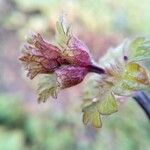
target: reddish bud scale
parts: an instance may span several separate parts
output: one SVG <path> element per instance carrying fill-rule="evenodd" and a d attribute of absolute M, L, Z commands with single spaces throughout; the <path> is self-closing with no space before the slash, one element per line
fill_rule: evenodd
<path fill-rule="evenodd" d="M 19 59 L 22 61 L 25 68 L 28 72 L 27 76 L 31 79 L 33 79 L 37 74 L 44 73 L 53 73 L 60 65 L 64 60 L 60 60 L 62 59 L 60 54 L 60 50 L 55 46 L 44 41 L 40 35 L 40 34 L 35 35 L 35 34 L 27 38 L 27 44 L 26 42 L 23 48 L 23 52 L 25 54 Z"/>
<path fill-rule="evenodd" d="M 64 54 L 63 55 L 66 60 L 70 63 L 74 65 L 76 65 L 80 66 L 85 67 L 89 65 L 92 65 L 92 61 L 91 57 L 89 53 L 89 50 L 85 44 L 77 38 L 76 37 L 72 37 L 69 41 L 68 46 L 64 51 Z"/>
<path fill-rule="evenodd" d="M 87 69 L 83 67 L 68 66 L 64 66 L 60 68 L 61 69 L 56 70 L 57 80 L 59 84 L 62 89 L 70 87 L 80 83 L 81 81 L 82 83 L 82 81 L 88 72 L 88 70 Z"/>

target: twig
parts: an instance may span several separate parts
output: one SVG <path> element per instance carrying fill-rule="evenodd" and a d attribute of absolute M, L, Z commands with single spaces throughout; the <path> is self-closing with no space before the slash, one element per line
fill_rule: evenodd
<path fill-rule="evenodd" d="M 146 93 L 144 92 L 137 92 L 139 93 L 135 93 L 137 94 L 132 97 L 136 100 L 136 101 L 141 107 L 147 116 L 150 121 L 150 99 Z"/>

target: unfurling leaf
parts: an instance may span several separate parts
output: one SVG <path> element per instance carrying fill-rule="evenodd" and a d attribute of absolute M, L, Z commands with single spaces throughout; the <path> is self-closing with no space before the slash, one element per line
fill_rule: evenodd
<path fill-rule="evenodd" d="M 55 74 L 44 74 L 39 76 L 41 76 L 40 80 L 39 78 L 38 88 L 37 90 L 39 95 L 38 100 L 38 102 L 45 102 L 51 95 L 53 98 L 57 98 L 57 95 L 60 89 L 59 85 L 57 81 L 57 78 Z"/>

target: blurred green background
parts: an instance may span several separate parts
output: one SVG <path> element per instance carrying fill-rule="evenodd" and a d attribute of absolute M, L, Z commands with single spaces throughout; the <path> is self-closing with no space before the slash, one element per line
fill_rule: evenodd
<path fill-rule="evenodd" d="M 20 47 L 24 40 L 25 35 L 30 31 L 35 31 L 40 33 L 49 40 L 53 41 L 55 32 L 55 23 L 61 13 L 67 14 L 67 18 L 72 25 L 73 32 L 83 40 L 87 44 L 96 60 L 101 57 L 109 47 L 113 47 L 120 43 L 124 39 L 128 37 L 130 38 L 138 36 L 149 36 L 150 32 L 150 0 L 0 0 L 0 150 L 150 150 L 150 123 L 141 109 L 133 99 L 123 103 L 120 107 L 119 112 L 107 117 L 103 118 L 103 125 L 102 129 L 94 129 L 90 127 L 85 127 L 82 123 L 81 102 L 82 104 L 82 88 L 84 83 L 61 92 L 57 100 L 50 99 L 46 104 L 37 104 L 37 96 L 35 90 L 35 85 L 25 77 L 25 73 L 21 68 L 20 62 L 18 60 L 20 53 Z"/>

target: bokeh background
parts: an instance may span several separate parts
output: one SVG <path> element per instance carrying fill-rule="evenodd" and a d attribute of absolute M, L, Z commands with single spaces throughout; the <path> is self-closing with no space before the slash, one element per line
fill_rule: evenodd
<path fill-rule="evenodd" d="M 24 70 L 22 69 L 18 58 L 20 54 L 20 47 L 24 40 L 25 36 L 29 31 L 33 31 L 41 33 L 46 39 L 53 41 L 55 32 L 55 24 L 60 14 L 67 14 L 67 18 L 72 25 L 73 32 L 88 45 L 96 61 L 103 56 L 109 47 L 114 47 L 128 37 L 130 38 L 138 36 L 150 36 L 150 0 L 0 0 L 0 150 L 150 150 L 150 123 L 141 109 L 134 100 L 130 100 L 121 105 L 119 112 L 107 117 L 103 118 L 103 125 L 102 129 L 94 129 L 90 127 L 85 127 L 82 123 L 81 102 L 82 104 L 82 88 L 84 83 L 61 92 L 57 100 L 49 99 L 49 101 L 43 104 L 37 104 L 37 96 L 35 90 L 35 85 L 30 80 L 26 78 Z"/>

